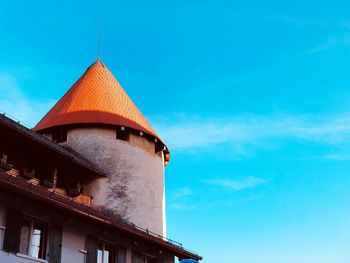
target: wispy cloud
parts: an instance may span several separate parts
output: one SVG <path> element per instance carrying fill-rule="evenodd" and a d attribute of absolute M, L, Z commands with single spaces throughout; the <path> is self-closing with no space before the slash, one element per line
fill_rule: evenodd
<path fill-rule="evenodd" d="M 311 21 L 305 19 L 299 18 L 301 17 L 296 17 L 288 15 L 273 15 L 265 17 L 264 16 L 264 20 L 268 20 L 280 22 L 285 23 L 294 24 L 299 26 L 303 26 L 307 25 L 314 24 L 314 21 L 309 22 Z"/>
<path fill-rule="evenodd" d="M 11 74 L 7 72 L 0 72 L 0 91 L 1 95 L 0 100 L 0 111 L 5 112 L 28 125 L 31 127 L 39 120 L 54 103 L 54 100 L 46 101 L 41 101 L 33 99 L 28 98 L 23 92 L 21 88 L 18 84 L 15 77 Z"/>
<path fill-rule="evenodd" d="M 343 114 L 345 115 L 323 117 L 308 115 L 285 115 L 265 116 L 249 115 L 221 118 L 202 118 L 184 115 L 172 117 L 170 121 L 159 120 L 153 122 L 157 123 L 156 128 L 173 150 L 190 152 L 199 152 L 203 150 L 212 150 L 216 147 L 222 146 L 228 148 L 237 149 L 241 149 L 247 146 L 260 147 L 265 147 L 270 144 L 281 142 L 285 140 L 295 140 L 312 142 L 316 144 L 341 145 L 350 141 L 350 114 Z"/>
<path fill-rule="evenodd" d="M 261 178 L 250 176 L 247 177 L 241 180 L 225 179 L 219 179 L 204 181 L 207 183 L 216 186 L 236 191 L 241 191 L 247 189 L 254 188 L 267 182 L 265 180 Z"/>
<path fill-rule="evenodd" d="M 297 26 L 303 27 L 307 26 L 316 27 L 337 26 L 345 26 L 345 23 L 342 21 L 333 21 L 321 20 L 305 18 L 301 17 L 293 16 L 286 14 L 277 14 L 279 15 L 274 15 L 268 16 L 263 18 L 263 20 L 268 20 L 282 23 L 291 24 Z"/>
<path fill-rule="evenodd" d="M 350 26 L 350 22 L 347 20 L 334 20 L 316 19 L 312 19 L 293 16 L 284 14 L 276 15 L 269 16 L 264 18 L 264 20 L 282 23 L 294 26 L 303 28 L 307 27 L 314 28 L 314 27 L 321 28 L 343 28 L 348 29 Z M 327 38 L 322 42 L 309 50 L 306 54 L 311 55 L 325 51 L 329 49 L 341 46 L 350 46 L 350 38 L 346 35 L 340 35 L 338 36 L 331 36 Z M 333 30 L 329 32 L 333 32 Z"/>
<path fill-rule="evenodd" d="M 170 207 L 175 209 L 178 210 L 191 210 L 196 208 L 197 206 L 193 201 L 192 197 L 194 193 L 192 189 L 186 186 L 184 187 L 178 188 L 173 190 L 171 196 L 170 203 Z"/>
<path fill-rule="evenodd" d="M 350 37 L 330 37 L 323 43 L 315 47 L 308 52 L 310 55 L 322 52 L 335 47 L 344 46 L 350 46 Z"/>
<path fill-rule="evenodd" d="M 187 187 L 183 187 L 181 188 L 175 189 L 173 195 L 171 196 L 175 199 L 177 199 L 187 197 L 193 194 L 193 192 L 191 188 Z"/>
<path fill-rule="evenodd" d="M 193 203 L 188 204 L 183 202 L 175 202 L 170 205 L 170 207 L 174 209 L 183 211 L 196 209 L 198 206 L 195 204 L 191 204 Z"/>
<path fill-rule="evenodd" d="M 335 161 L 349 161 L 350 159 L 350 154 L 346 153 L 342 154 L 334 153 L 330 153 L 332 154 L 327 154 L 322 156 L 321 155 L 322 159 L 326 160 Z"/>

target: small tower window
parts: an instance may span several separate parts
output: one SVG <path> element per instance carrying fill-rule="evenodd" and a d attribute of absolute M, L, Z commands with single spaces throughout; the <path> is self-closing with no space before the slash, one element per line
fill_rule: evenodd
<path fill-rule="evenodd" d="M 65 128 L 61 127 L 60 127 L 56 129 L 52 132 L 52 140 L 58 143 L 64 142 L 67 141 L 67 130 Z"/>
<path fill-rule="evenodd" d="M 156 139 L 155 140 L 155 153 L 156 153 L 160 152 L 164 150 L 164 145 Z"/>
<path fill-rule="evenodd" d="M 130 135 L 128 131 L 124 128 L 126 127 L 121 127 L 117 129 L 116 134 L 116 139 L 122 140 L 125 141 L 129 141 L 129 135 Z"/>

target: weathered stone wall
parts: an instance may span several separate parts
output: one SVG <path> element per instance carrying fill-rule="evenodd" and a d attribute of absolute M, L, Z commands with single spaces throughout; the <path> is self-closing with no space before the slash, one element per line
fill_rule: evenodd
<path fill-rule="evenodd" d="M 141 136 L 130 134 L 129 141 L 116 140 L 116 130 L 107 128 L 81 128 L 68 131 L 67 144 L 96 165 L 108 173 L 108 178 L 99 179 L 84 186 L 84 192 L 93 196 L 93 203 L 105 206 L 109 211 L 135 224 L 148 229 L 158 234 L 165 235 L 165 206 L 163 154 L 154 152 L 154 143 Z"/>

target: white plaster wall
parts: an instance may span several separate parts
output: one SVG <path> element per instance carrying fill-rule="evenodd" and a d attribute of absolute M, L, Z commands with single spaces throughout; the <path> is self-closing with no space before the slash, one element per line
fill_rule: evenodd
<path fill-rule="evenodd" d="M 12 253 L 8 253 L 3 251 L 0 251 L 0 262 L 3 263 L 27 263 L 42 262 L 46 262 L 48 261 L 33 259 L 29 259 L 17 256 L 16 255 Z"/>
<path fill-rule="evenodd" d="M 130 140 L 126 141 L 116 140 L 116 129 L 100 128 L 83 128 L 68 130 L 67 144 L 109 174 L 108 178 L 99 179 L 86 186 L 84 191 L 93 196 L 93 202 L 113 210 L 116 214 L 133 223 L 161 235 L 166 235 L 165 224 L 165 219 L 164 166 L 162 154 L 154 152 L 154 143 L 149 141 L 143 137 L 130 134 Z"/>
<path fill-rule="evenodd" d="M 85 234 L 76 228 L 69 226 L 64 226 L 63 231 L 62 249 L 62 253 L 61 262 L 64 263 L 69 262 L 80 263 L 84 263 L 85 261 L 85 254 L 81 253 L 80 250 L 84 250 L 85 248 Z"/>

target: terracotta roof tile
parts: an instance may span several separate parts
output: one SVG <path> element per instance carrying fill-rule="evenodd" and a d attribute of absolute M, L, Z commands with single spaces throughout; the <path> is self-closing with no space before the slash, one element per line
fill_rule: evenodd
<path fill-rule="evenodd" d="M 34 130 L 38 131 L 57 126 L 73 124 L 85 124 L 89 123 L 108 124 L 125 126 L 131 128 L 145 132 L 158 138 L 158 136 L 147 121 L 106 66 L 98 59 L 96 62 L 91 65 L 81 77 L 44 117 L 35 127 Z"/>

